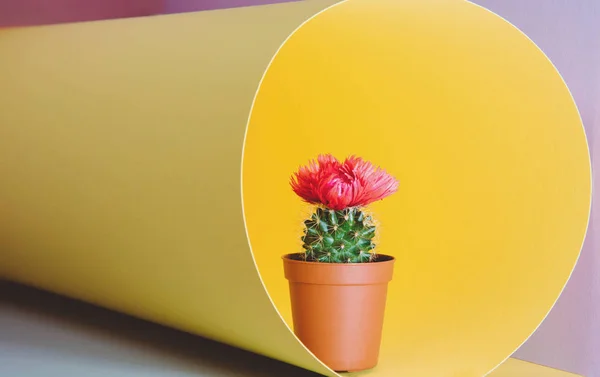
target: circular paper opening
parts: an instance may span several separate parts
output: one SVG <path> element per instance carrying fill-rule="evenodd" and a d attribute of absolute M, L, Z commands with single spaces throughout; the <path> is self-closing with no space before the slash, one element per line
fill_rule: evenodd
<path fill-rule="evenodd" d="M 269 295 L 289 327 L 293 328 L 288 283 L 284 277 L 281 255 L 301 251 L 302 223 L 312 211 L 292 191 L 288 183 L 292 173 L 322 152 L 342 159 L 354 153 L 382 167 L 400 180 L 400 190 L 389 198 L 370 206 L 378 221 L 378 251 L 398 259 L 389 289 L 379 364 L 369 376 L 480 376 L 489 372 L 515 351 L 541 323 L 562 291 L 577 260 L 586 231 L 590 204 L 590 167 L 586 139 L 579 114 L 566 85 L 550 61 L 523 33 L 493 13 L 465 1 L 394 1 L 350 0 L 332 7 L 308 21 L 285 42 L 267 70 L 256 97 L 246 136 L 243 169 L 243 194 L 247 228 L 256 263 Z"/>

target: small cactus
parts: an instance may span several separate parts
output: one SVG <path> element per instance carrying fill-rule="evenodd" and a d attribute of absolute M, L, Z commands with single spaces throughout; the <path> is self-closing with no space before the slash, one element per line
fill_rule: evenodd
<path fill-rule="evenodd" d="M 372 223 L 372 218 L 358 208 L 348 208 L 340 210 L 317 208 L 310 218 L 304 222 L 303 248 L 305 249 L 305 260 L 334 263 L 359 263 L 372 261 L 375 255 L 372 250 L 376 247 L 373 241 L 375 234 L 375 227 Z"/>
<path fill-rule="evenodd" d="M 398 183 L 391 175 L 358 157 L 352 156 L 341 162 L 331 155 L 320 155 L 316 161 L 311 161 L 309 165 L 300 168 L 291 181 L 292 190 L 306 202 L 318 206 L 309 219 L 304 222 L 304 233 L 302 237 L 304 251 L 303 260 L 328 263 L 359 263 L 375 261 L 374 242 L 376 228 L 370 215 L 365 214 L 363 208 L 368 204 L 384 198 L 397 191 Z"/>

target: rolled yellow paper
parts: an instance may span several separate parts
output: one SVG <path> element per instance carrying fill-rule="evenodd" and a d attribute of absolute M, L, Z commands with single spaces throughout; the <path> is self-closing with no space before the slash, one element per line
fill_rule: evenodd
<path fill-rule="evenodd" d="M 281 255 L 302 250 L 298 241 L 306 209 L 287 183 L 293 171 L 319 153 L 358 154 L 399 177 L 401 191 L 372 208 L 381 225 L 379 251 L 398 258 L 390 287 L 379 366 L 362 374 L 377 377 L 407 376 L 478 377 L 494 369 L 536 329 L 559 295 L 577 259 L 588 222 L 591 188 L 587 142 L 575 104 L 557 71 L 538 48 L 510 24 L 482 8 L 461 0 L 415 1 L 350 0 L 345 2 L 315 1 L 133 19 L 2 30 L 0 36 L 0 276 L 42 288 L 204 336 L 330 376 L 337 375 L 314 357 L 292 333 L 288 285 L 284 277 Z"/>

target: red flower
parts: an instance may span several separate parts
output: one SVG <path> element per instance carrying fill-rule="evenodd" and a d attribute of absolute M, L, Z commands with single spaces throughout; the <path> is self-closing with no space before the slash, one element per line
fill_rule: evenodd
<path fill-rule="evenodd" d="M 308 165 L 300 168 L 291 178 L 290 183 L 294 192 L 305 201 L 311 204 L 321 204 L 331 209 L 340 210 L 351 207 L 361 207 L 382 199 L 397 191 L 398 187 L 398 181 L 384 170 L 375 167 L 369 162 L 355 156 L 351 156 L 345 159 L 343 163 L 331 155 L 318 155 L 317 161 L 310 161 Z"/>

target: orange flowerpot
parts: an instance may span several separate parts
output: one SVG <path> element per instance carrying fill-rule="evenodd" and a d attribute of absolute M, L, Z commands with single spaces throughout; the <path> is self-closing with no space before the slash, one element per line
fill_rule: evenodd
<path fill-rule="evenodd" d="M 372 368 L 377 365 L 379 356 L 387 294 L 388 283 L 392 280 L 394 257 L 379 254 L 376 261 L 367 263 L 325 263 L 304 261 L 301 254 L 288 254 L 283 256 L 285 278 L 289 281 L 294 332 L 307 348 L 325 364 L 335 371 L 342 372 L 353 372 Z"/>

